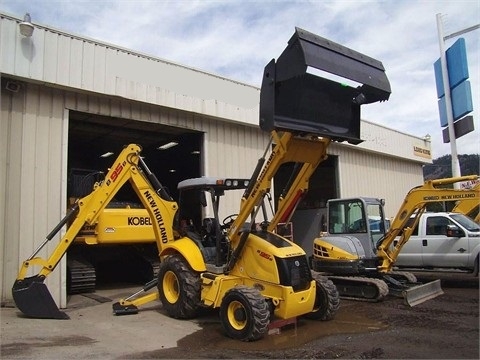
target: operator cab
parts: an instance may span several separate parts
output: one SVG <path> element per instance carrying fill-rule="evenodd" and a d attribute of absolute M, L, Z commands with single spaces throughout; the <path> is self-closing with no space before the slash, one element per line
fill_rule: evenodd
<path fill-rule="evenodd" d="M 237 217 L 236 212 L 225 216 L 228 204 L 238 204 L 244 191 L 248 186 L 250 179 L 202 177 L 184 180 L 178 184 L 179 200 L 179 210 L 176 215 L 174 226 L 181 236 L 186 236 L 196 242 L 200 249 L 206 263 L 221 266 L 226 263 L 230 252 L 229 242 L 226 235 L 226 231 Z"/>
<path fill-rule="evenodd" d="M 374 198 L 360 197 L 361 198 L 339 199 L 332 199 L 328 201 L 328 219 L 329 227 L 328 232 L 333 235 L 354 235 L 366 246 L 371 247 L 372 251 L 375 252 L 377 243 L 386 233 L 388 226 L 386 222 L 383 210 L 384 200 Z"/>

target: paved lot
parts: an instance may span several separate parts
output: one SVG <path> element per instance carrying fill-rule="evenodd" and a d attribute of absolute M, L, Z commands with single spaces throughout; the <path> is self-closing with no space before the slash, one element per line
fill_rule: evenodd
<path fill-rule="evenodd" d="M 117 300 L 135 291 L 138 287 L 97 291 L 95 299 L 80 295 L 71 296 L 67 312 L 71 320 L 44 320 L 23 318 L 16 308 L 1 308 L 1 359 L 80 359 L 215 358 L 371 358 L 479 359 L 478 280 L 467 274 L 427 274 L 422 275 L 426 281 L 441 277 L 444 295 L 411 308 L 405 305 L 401 299 L 392 297 L 381 303 L 342 301 L 340 309 L 335 319 L 329 322 L 319 322 L 302 319 L 254 343 L 244 343 L 225 338 L 216 312 L 207 313 L 192 321 L 184 321 L 171 319 L 163 313 L 161 305 L 157 303 L 147 306 L 137 315 L 113 316 L 111 309 L 112 302 L 107 299 Z"/>

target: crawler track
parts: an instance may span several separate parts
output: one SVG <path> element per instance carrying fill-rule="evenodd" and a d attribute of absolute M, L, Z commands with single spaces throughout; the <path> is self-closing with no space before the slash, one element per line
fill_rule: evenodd
<path fill-rule="evenodd" d="M 340 298 L 354 300 L 376 302 L 381 301 L 388 295 L 389 291 L 388 285 L 381 279 L 356 276 L 327 276 L 336 286 L 340 296 Z"/>

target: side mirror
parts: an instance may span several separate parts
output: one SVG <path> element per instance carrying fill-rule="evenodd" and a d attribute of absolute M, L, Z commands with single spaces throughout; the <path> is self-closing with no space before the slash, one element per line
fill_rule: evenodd
<path fill-rule="evenodd" d="M 463 231 L 457 226 L 453 225 L 447 225 L 446 236 L 449 237 L 464 237 L 465 235 Z"/>

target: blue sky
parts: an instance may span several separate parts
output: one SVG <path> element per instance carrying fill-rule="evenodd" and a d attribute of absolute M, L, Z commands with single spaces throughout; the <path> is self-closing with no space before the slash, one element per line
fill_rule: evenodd
<path fill-rule="evenodd" d="M 113 1 L 91 0 L 1 0 L 0 11 L 21 18 L 29 11 L 33 22 L 161 58 L 246 83 L 259 86 L 265 65 L 283 51 L 296 26 L 366 54 L 383 62 L 392 87 L 392 94 L 388 103 L 374 104 L 362 107 L 362 118 L 410 134 L 422 136 L 430 133 L 432 140 L 432 152 L 434 158 L 451 153 L 450 144 L 444 144 L 439 120 L 433 64 L 440 56 L 436 14 L 441 13 L 445 36 L 480 23 L 480 0 L 422 0 L 373 1 L 369 0 L 306 1 L 190 0 L 165 1 L 161 0 L 121 0 Z M 480 40 L 480 28 L 462 35 L 466 42 L 474 109 L 475 131 L 456 140 L 458 154 L 480 154 Z M 444 42 L 447 49 L 457 38 Z"/>

